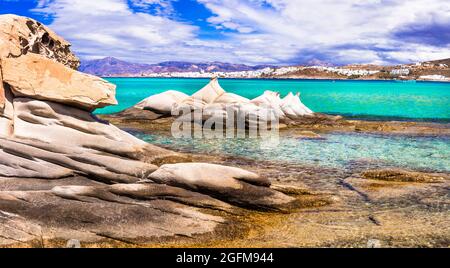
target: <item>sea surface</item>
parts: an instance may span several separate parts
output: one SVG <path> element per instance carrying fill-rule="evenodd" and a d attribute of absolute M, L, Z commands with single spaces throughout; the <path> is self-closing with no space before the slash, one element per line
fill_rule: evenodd
<path fill-rule="evenodd" d="M 180 139 L 159 135 L 152 135 L 135 132 L 130 132 L 139 138 L 153 144 L 181 151 L 207 154 L 226 155 L 244 157 L 259 160 L 278 161 L 319 166 L 326 168 L 351 169 L 356 166 L 379 167 L 395 167 L 406 168 L 423 171 L 450 172 L 450 137 L 426 137 L 353 133 L 335 133 L 323 134 L 321 139 L 304 139 L 289 137 L 282 137 L 276 142 L 270 139 L 254 138 L 214 139 L 194 139 L 184 138 Z"/>
<path fill-rule="evenodd" d="M 450 122 L 450 83 L 439 82 L 393 81 L 367 81 L 327 80 L 276 80 L 234 79 L 221 79 L 220 84 L 227 91 L 249 98 L 259 97 L 265 90 L 279 91 L 283 97 L 290 92 L 300 92 L 303 103 L 316 112 L 341 115 L 363 119 L 382 120 L 391 119 L 404 120 Z M 117 97 L 119 105 L 97 110 L 98 114 L 118 112 L 134 105 L 140 101 L 152 95 L 160 93 L 170 89 L 181 91 L 188 94 L 192 94 L 208 83 L 208 79 L 151 78 L 107 78 L 107 80 L 117 85 Z"/>
<path fill-rule="evenodd" d="M 275 146 L 271 141 L 259 139 L 177 139 L 170 137 L 131 132 L 138 137 L 148 142 L 181 151 L 214 154 L 225 154 L 263 160 L 279 161 L 345 169 L 359 163 L 367 163 L 371 166 L 390 167 L 399 167 L 430 171 L 450 172 L 450 137 L 416 137 L 400 135 L 380 135 L 357 133 L 333 133 L 323 134 L 320 140 L 281 137 Z M 314 111 L 363 119 L 380 120 L 392 119 L 414 121 L 429 121 L 446 123 L 450 122 L 450 83 L 428 82 L 361 81 L 303 80 L 251 80 L 223 79 L 219 82 L 225 90 L 253 99 L 268 89 L 278 91 L 284 96 L 290 91 L 301 92 L 303 102 Z M 117 98 L 120 105 L 99 110 L 96 113 L 110 113 L 117 112 L 132 106 L 148 96 L 172 89 L 191 94 L 208 83 L 208 79 L 171 79 L 149 78 L 110 78 L 109 81 L 117 85 Z"/>

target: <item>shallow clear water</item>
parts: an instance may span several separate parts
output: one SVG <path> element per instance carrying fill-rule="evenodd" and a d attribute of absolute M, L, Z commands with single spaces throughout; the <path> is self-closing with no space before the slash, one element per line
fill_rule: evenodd
<path fill-rule="evenodd" d="M 372 135 L 356 133 L 347 134 L 337 133 L 325 134 L 323 140 L 309 140 L 283 137 L 276 147 L 264 140 L 258 139 L 231 139 L 209 140 L 176 139 L 161 136 L 132 133 L 149 142 L 191 152 L 225 154 L 248 157 L 255 159 L 283 161 L 332 167 L 345 167 L 359 161 L 377 163 L 381 165 L 450 172 L 450 137 L 412 137 L 388 135 Z M 279 91 L 283 96 L 290 91 L 300 91 L 304 103 L 315 111 L 363 118 L 380 119 L 400 119 L 450 122 L 450 83 L 426 82 L 366 81 L 300 80 L 259 80 L 223 79 L 219 81 L 225 90 L 253 99 L 267 89 Z M 117 112 L 132 106 L 146 97 L 172 89 L 191 94 L 208 83 L 209 79 L 145 78 L 109 78 L 108 80 L 117 85 L 117 98 L 120 105 L 99 110 L 96 113 L 108 113 Z"/>
<path fill-rule="evenodd" d="M 365 81 L 299 80 L 256 80 L 234 79 L 221 79 L 220 83 L 225 90 L 250 98 L 257 97 L 266 90 L 273 90 L 278 91 L 284 96 L 290 91 L 302 93 L 302 101 L 316 112 L 346 115 L 361 118 L 384 119 L 388 118 L 439 121 L 450 121 L 450 83 L 430 82 Z M 208 79 L 147 78 L 108 78 L 109 81 L 117 85 L 117 98 L 119 102 L 118 106 L 104 108 L 96 111 L 98 113 L 110 113 L 117 112 L 130 107 L 149 96 L 171 89 L 178 90 L 190 95 L 208 83 Z"/>
<path fill-rule="evenodd" d="M 333 133 L 322 135 L 323 139 L 318 140 L 310 139 L 302 139 L 287 137 L 280 138 L 278 144 L 273 144 L 267 139 L 175 139 L 171 137 L 136 133 L 132 133 L 140 138 L 154 144 L 197 153 L 224 154 L 246 157 L 259 160 L 271 160 L 296 163 L 308 165 L 312 164 L 325 167 L 345 168 L 356 162 L 370 163 L 374 165 L 399 167 L 444 172 L 450 172 L 450 137 L 416 137 L 385 135 Z"/>

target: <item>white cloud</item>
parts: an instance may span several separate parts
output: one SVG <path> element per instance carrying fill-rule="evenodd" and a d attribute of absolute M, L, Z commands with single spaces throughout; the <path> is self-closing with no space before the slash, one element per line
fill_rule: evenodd
<path fill-rule="evenodd" d="M 56 32 L 72 42 L 74 51 L 84 58 L 93 58 L 111 56 L 119 57 L 123 59 L 145 62 L 157 62 L 163 60 L 188 59 L 193 60 L 195 51 L 185 43 L 195 39 L 198 28 L 192 25 L 175 21 L 163 16 L 152 15 L 145 13 L 135 12 L 130 8 L 125 0 L 97 0 L 93 1 L 79 0 L 57 0 L 43 3 L 33 11 L 52 15 L 54 19 L 50 26 Z M 151 1 L 156 5 L 156 1 Z"/>
<path fill-rule="evenodd" d="M 287 61 L 295 55 L 301 55 L 305 50 L 334 55 L 344 62 L 363 62 L 378 63 L 383 62 L 390 57 L 394 60 L 416 59 L 423 58 L 450 57 L 449 47 L 433 47 L 424 44 L 420 46 L 410 44 L 393 38 L 392 33 L 403 26 L 415 23 L 427 23 L 439 21 L 450 25 L 450 2 L 438 0 L 363 0 L 349 0 L 345 1 L 329 0 L 198 0 L 215 14 L 208 21 L 213 24 L 231 30 L 236 30 L 243 27 L 250 27 L 254 32 L 245 35 L 238 33 L 231 34 L 231 38 L 246 44 L 249 50 L 263 47 L 257 40 L 264 40 L 266 48 L 262 51 L 272 53 L 272 57 L 280 62 Z M 409 57 L 395 57 L 409 52 Z M 390 50 L 395 50 L 395 52 L 385 52 Z M 379 47 L 379 51 L 373 49 Z"/>
<path fill-rule="evenodd" d="M 168 60 L 203 61 L 224 61 L 251 64 L 283 64 L 316 59 L 344 63 L 381 63 L 401 61 L 405 62 L 450 57 L 450 49 L 449 45 L 440 47 L 424 44 L 413 44 L 394 37 L 393 32 L 411 24 L 424 23 L 433 23 L 450 24 L 450 5 L 448 1 L 436 0 L 349 0 L 345 1 L 335 0 L 196 0 L 211 11 L 212 15 L 206 21 L 216 28 L 217 38 L 201 39 L 199 27 L 187 22 L 176 21 L 176 16 L 169 15 L 174 12 L 171 0 L 40 0 L 35 12 L 51 15 L 54 19 L 50 27 L 73 43 L 74 51 L 84 58 L 94 58 L 112 56 L 127 60 L 151 63 Z"/>

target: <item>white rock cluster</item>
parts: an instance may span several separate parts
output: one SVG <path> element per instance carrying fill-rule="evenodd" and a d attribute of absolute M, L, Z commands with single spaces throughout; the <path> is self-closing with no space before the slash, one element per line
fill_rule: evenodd
<path fill-rule="evenodd" d="M 234 113 L 244 113 L 260 120 L 263 119 L 266 121 L 275 119 L 281 122 L 292 120 L 298 120 L 305 116 L 310 116 L 315 113 L 303 104 L 300 99 L 300 94 L 289 93 L 286 97 L 281 98 L 279 93 L 267 90 L 260 96 L 251 100 L 235 94 L 227 92 L 220 86 L 217 78 L 213 78 L 207 85 L 191 96 L 185 94 L 177 91 L 171 90 L 155 95 L 149 97 L 137 104 L 135 108 L 154 111 L 155 113 L 177 116 L 183 114 L 182 111 L 201 111 L 203 120 L 216 116 L 224 117 L 229 116 L 230 111 Z"/>

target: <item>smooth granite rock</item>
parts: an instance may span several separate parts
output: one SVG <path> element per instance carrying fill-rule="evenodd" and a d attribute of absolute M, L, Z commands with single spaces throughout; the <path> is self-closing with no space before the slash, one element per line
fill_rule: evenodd
<path fill-rule="evenodd" d="M 224 231 L 229 223 L 234 228 L 237 222 L 231 218 L 249 208 L 266 211 L 290 211 L 297 199 L 270 188 L 269 179 L 239 168 L 203 163 L 187 163 L 193 156 L 176 153 L 147 143 L 139 139 L 92 114 L 93 109 L 116 104 L 114 86 L 99 78 L 75 71 L 79 62 L 69 49 L 69 44 L 38 22 L 22 17 L 9 15 L 0 17 L 0 175 L 0 246 L 66 246 L 68 240 L 77 240 L 82 245 L 137 245 L 165 239 L 191 238 L 195 235 L 210 235 L 219 230 Z M 151 98 L 139 109 L 135 108 L 131 116 L 140 113 L 143 118 L 158 118 L 163 115 L 144 110 L 148 108 L 168 113 L 173 106 L 183 103 L 192 109 L 197 104 L 192 100 L 200 100 L 200 109 L 209 110 L 211 116 L 216 116 L 216 112 L 224 113 L 226 104 L 246 107 L 257 112 L 261 109 L 232 94 L 226 94 L 220 87 L 216 79 L 191 97 L 178 92 L 170 92 Z M 213 102 L 221 96 L 220 103 Z"/>
<path fill-rule="evenodd" d="M 212 164 L 202 163 L 181 163 L 177 164 L 170 164 L 161 166 L 158 170 L 150 175 L 150 179 L 158 183 L 162 183 L 191 190 L 197 192 L 206 193 L 218 199 L 225 201 L 229 203 L 251 208 L 256 207 L 268 209 L 276 209 L 282 205 L 286 205 L 294 201 L 295 199 L 269 188 L 270 183 L 267 179 L 261 178 L 256 174 L 242 169 Z"/>
<path fill-rule="evenodd" d="M 312 115 L 313 111 L 311 110 L 302 103 L 300 99 L 300 93 L 297 93 L 295 96 L 291 91 L 286 97 L 282 99 L 281 106 L 282 111 L 286 114 L 289 118 L 294 119 L 307 115 Z"/>
<path fill-rule="evenodd" d="M 15 97 L 32 97 L 36 99 L 52 101 L 68 105 L 85 109 L 89 111 L 111 105 L 117 104 L 115 97 L 115 86 L 100 78 L 90 75 L 81 73 L 67 67 L 62 64 L 38 55 L 32 53 L 15 58 L 3 58 L 2 65 L 3 82 L 9 84 Z"/>
<path fill-rule="evenodd" d="M 217 78 L 213 78 L 207 85 L 192 95 L 193 98 L 196 99 L 200 100 L 208 104 L 212 103 L 223 94 L 225 93 L 225 90 L 219 85 L 218 80 Z"/>
<path fill-rule="evenodd" d="M 157 113 L 164 114 L 171 114 L 174 105 L 181 102 L 189 97 L 189 96 L 181 92 L 173 90 L 171 90 L 155 95 L 151 96 L 137 104 L 135 107 L 141 109 L 153 111 Z"/>
<path fill-rule="evenodd" d="M 446 180 L 450 180 L 449 176 L 445 174 L 436 174 L 423 172 L 419 172 L 400 169 L 378 169 L 376 170 L 371 170 L 365 171 L 360 175 L 364 178 L 369 179 L 386 181 L 395 182 L 404 182 L 427 183 L 440 183 Z"/>

